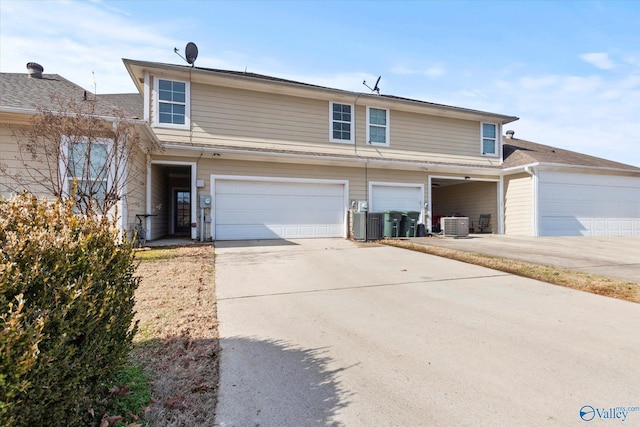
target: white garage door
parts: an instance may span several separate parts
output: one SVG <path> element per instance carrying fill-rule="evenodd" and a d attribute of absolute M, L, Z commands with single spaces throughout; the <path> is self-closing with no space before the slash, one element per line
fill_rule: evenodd
<path fill-rule="evenodd" d="M 213 238 L 217 240 L 233 240 L 299 238 L 345 237 L 346 186 L 344 182 L 322 182 L 275 180 L 235 179 L 224 179 L 212 177 L 212 188 L 214 188 L 214 223 Z"/>
<path fill-rule="evenodd" d="M 539 175 L 539 236 L 640 236 L 640 179 L 631 177 L 563 173 L 559 172 L 541 171 Z"/>
<path fill-rule="evenodd" d="M 394 210 L 397 211 L 422 211 L 423 203 L 424 187 L 419 184 L 389 184 L 371 183 L 370 189 L 371 201 L 369 208 L 370 212 L 381 212 Z"/>

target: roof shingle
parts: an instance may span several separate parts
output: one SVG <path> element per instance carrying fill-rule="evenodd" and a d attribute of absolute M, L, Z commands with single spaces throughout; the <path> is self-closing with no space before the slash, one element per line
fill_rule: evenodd
<path fill-rule="evenodd" d="M 25 73 L 0 73 L 0 106 L 27 109 L 43 108 L 47 110 L 56 111 L 60 109 L 59 103 L 54 99 L 54 95 L 58 96 L 65 102 L 71 100 L 79 102 L 86 100 L 91 100 L 95 102 L 95 113 L 104 116 L 113 116 L 116 109 L 124 110 L 127 118 L 141 117 L 143 99 L 140 94 L 102 95 L 97 96 L 57 74 L 43 74 L 42 78 L 31 78 Z"/>
<path fill-rule="evenodd" d="M 559 164 L 564 165 L 603 168 L 623 169 L 635 172 L 640 172 L 640 168 L 633 166 L 568 150 L 514 138 L 505 138 L 503 145 L 503 169 L 535 163 Z"/>

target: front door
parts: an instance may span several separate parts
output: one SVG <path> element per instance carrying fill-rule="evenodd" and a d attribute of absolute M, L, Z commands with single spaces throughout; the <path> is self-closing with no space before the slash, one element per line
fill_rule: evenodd
<path fill-rule="evenodd" d="M 188 233 L 191 227 L 191 208 L 190 191 L 186 190 L 174 190 L 174 223 L 175 225 L 174 230 L 175 234 L 181 234 Z"/>

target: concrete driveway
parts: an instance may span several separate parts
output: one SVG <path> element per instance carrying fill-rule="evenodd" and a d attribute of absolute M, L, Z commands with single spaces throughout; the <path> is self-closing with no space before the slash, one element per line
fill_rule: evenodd
<path fill-rule="evenodd" d="M 595 425 L 617 425 L 625 416 L 625 425 L 640 425 L 640 305 L 576 291 L 446 259 L 386 246 L 362 245 L 340 239 L 267 242 L 216 243 L 216 285 L 221 344 L 221 372 L 216 426 L 411 426 L 584 425 L 592 419 Z M 618 407 L 638 407 L 636 411 L 620 411 Z M 619 416 L 615 421 L 604 416 Z"/>
<path fill-rule="evenodd" d="M 521 260 L 546 265 L 551 265 L 594 274 L 640 283 L 640 237 L 534 237 L 480 234 L 476 234 L 466 238 L 459 239 L 438 237 L 428 237 L 411 239 L 416 243 Z"/>

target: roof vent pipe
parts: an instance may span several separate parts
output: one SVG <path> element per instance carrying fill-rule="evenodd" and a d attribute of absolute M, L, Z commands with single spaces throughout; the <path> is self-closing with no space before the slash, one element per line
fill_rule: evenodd
<path fill-rule="evenodd" d="M 31 78 L 35 78 L 42 79 L 42 74 L 44 70 L 44 69 L 40 64 L 33 62 L 29 62 L 28 64 L 27 62 L 28 76 Z"/>
<path fill-rule="evenodd" d="M 511 130 L 507 130 L 506 133 L 506 138 L 509 139 L 513 139 L 515 132 L 516 131 Z"/>

